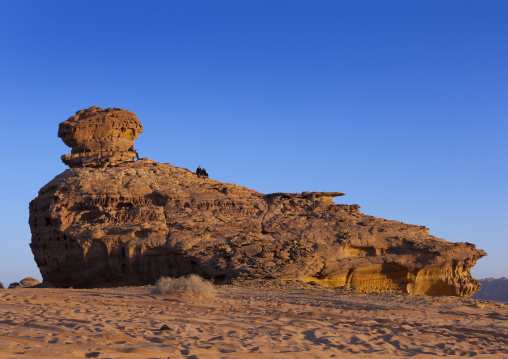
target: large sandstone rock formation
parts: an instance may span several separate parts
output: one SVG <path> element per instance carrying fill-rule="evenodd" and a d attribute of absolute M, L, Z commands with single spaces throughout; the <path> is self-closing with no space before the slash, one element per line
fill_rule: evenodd
<path fill-rule="evenodd" d="M 137 162 L 117 159 L 107 167 L 79 165 L 73 161 L 71 168 L 56 177 L 39 191 L 39 196 L 30 203 L 31 248 L 44 279 L 58 286 L 89 287 L 150 284 L 161 276 L 176 276 L 193 273 L 220 280 L 239 278 L 275 278 L 313 281 L 323 285 L 353 287 L 363 292 L 384 291 L 433 295 L 469 296 L 480 290 L 480 284 L 470 276 L 470 270 L 485 253 L 469 243 L 451 243 L 430 235 L 427 228 L 378 218 L 360 213 L 358 205 L 335 204 L 331 199 L 344 194 L 337 192 L 318 192 L 262 194 L 248 188 L 209 179 L 203 179 L 186 169 L 145 159 Z M 132 142 L 140 131 L 140 126 L 126 137 Z M 89 143 L 101 143 L 101 139 L 96 135 L 87 137 Z M 78 116 L 73 126 L 84 128 L 81 124 Z M 88 126 L 95 128 L 89 117 L 85 117 Z M 104 113 L 103 109 L 92 108 L 94 112 Z M 75 145 L 70 135 L 66 143 Z"/>

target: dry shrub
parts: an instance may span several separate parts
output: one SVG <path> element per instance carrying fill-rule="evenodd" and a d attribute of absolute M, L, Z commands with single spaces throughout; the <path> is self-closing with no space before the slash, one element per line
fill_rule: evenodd
<path fill-rule="evenodd" d="M 198 275 L 194 274 L 191 274 L 187 276 L 178 278 L 160 277 L 156 283 L 156 289 L 159 293 L 164 294 L 177 295 L 186 298 L 205 298 L 213 296 L 215 293 L 215 287 L 212 282 L 204 279 Z"/>
<path fill-rule="evenodd" d="M 485 304 L 482 303 L 478 301 L 475 301 L 473 305 L 476 307 L 481 309 L 485 308 Z"/>

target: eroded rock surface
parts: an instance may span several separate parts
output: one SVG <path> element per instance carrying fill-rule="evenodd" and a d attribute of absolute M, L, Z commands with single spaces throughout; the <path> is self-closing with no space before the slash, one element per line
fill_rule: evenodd
<path fill-rule="evenodd" d="M 434 295 L 469 296 L 480 289 L 480 284 L 470 276 L 470 270 L 485 253 L 469 243 L 452 243 L 430 235 L 427 228 L 378 218 L 360 213 L 358 205 L 335 204 L 331 199 L 344 194 L 339 192 L 316 192 L 263 194 L 245 187 L 209 179 L 199 178 L 189 170 L 145 159 L 137 162 L 123 162 L 108 168 L 78 167 L 69 169 L 56 177 L 39 191 L 39 196 L 30 203 L 31 248 L 44 280 L 62 287 L 93 287 L 152 284 L 161 276 L 177 276 L 194 273 L 219 280 L 259 278 L 278 278 L 311 281 L 328 286 L 344 286 L 366 292 L 382 291 Z"/>
<path fill-rule="evenodd" d="M 65 144 L 72 148 L 71 154 L 63 155 L 61 160 L 70 167 L 100 167 L 113 166 L 132 161 L 136 155 L 128 150 L 142 131 L 141 124 L 134 113 L 117 108 L 109 108 L 105 110 L 99 107 L 92 107 L 87 109 L 76 112 L 76 114 L 60 124 L 58 134 Z"/>

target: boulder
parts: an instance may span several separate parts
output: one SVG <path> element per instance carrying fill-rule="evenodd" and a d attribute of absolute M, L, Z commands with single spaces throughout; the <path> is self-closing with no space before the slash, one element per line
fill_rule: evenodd
<path fill-rule="evenodd" d="M 436 295 L 470 296 L 480 289 L 480 284 L 471 277 L 470 271 L 478 259 L 487 254 L 470 243 L 454 243 L 432 236 L 424 226 L 412 225 L 362 214 L 358 205 L 337 204 L 332 199 L 345 194 L 338 192 L 316 192 L 264 194 L 245 187 L 209 179 L 198 178 L 191 170 L 147 160 L 119 162 L 105 168 L 90 166 L 74 166 L 57 176 L 40 190 L 38 196 L 30 204 L 31 248 L 43 278 L 59 287 L 79 288 L 153 284 L 160 276 L 179 276 L 195 273 L 218 282 L 264 278 L 295 279 L 333 287 L 355 288 L 363 292 L 391 292 Z"/>
<path fill-rule="evenodd" d="M 39 283 L 41 282 L 36 279 L 31 277 L 27 277 L 20 281 L 20 284 L 24 287 L 31 287 L 41 284 Z"/>
<path fill-rule="evenodd" d="M 12 289 L 16 288 L 21 287 L 21 284 L 17 282 L 14 282 L 10 284 L 8 288 L 8 289 Z"/>
<path fill-rule="evenodd" d="M 0 289 L 5 289 L 5 288 L 2 282 L 0 282 Z"/>
<path fill-rule="evenodd" d="M 125 162 L 132 162 L 135 156 L 134 152 L 128 151 L 142 130 L 141 124 L 134 113 L 117 108 L 109 108 L 105 110 L 99 107 L 92 107 L 87 109 L 76 112 L 76 114 L 60 124 L 58 134 L 65 144 L 72 148 L 71 154 L 62 155 L 62 161 L 70 167 L 100 167 L 113 166 Z"/>

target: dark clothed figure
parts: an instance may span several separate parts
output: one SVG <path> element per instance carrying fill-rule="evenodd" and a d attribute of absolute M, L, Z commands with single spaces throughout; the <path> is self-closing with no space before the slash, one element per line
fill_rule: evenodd
<path fill-rule="evenodd" d="M 129 149 L 128 151 L 133 152 L 135 153 L 137 160 L 140 160 L 139 156 L 136 149 L 135 150 L 133 144 Z"/>
<path fill-rule="evenodd" d="M 199 165 L 198 168 L 196 170 L 196 174 L 198 178 L 201 177 L 203 171 Z"/>
<path fill-rule="evenodd" d="M 206 169 L 204 167 L 201 172 L 202 179 L 203 178 L 207 178 L 209 177 L 207 171 L 206 173 Z"/>

